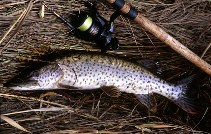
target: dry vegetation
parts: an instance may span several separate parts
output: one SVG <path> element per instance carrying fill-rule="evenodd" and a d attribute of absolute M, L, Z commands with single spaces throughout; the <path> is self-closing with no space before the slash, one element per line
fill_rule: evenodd
<path fill-rule="evenodd" d="M 33 5 L 17 34 L 10 40 L 17 27 L 17 24 L 0 44 L 0 90 L 1 114 L 0 129 L 1 133 L 26 133 L 27 130 L 32 133 L 110 133 L 190 133 L 211 132 L 211 113 L 210 109 L 211 81 L 210 77 L 201 71 L 167 46 L 137 25 L 133 22 L 120 16 L 115 22 L 116 26 L 115 35 L 119 38 L 121 45 L 119 50 L 108 52 L 111 54 L 138 62 L 147 68 L 156 75 L 170 81 L 174 82 L 191 74 L 197 74 L 197 82 L 194 88 L 199 91 L 198 95 L 201 99 L 204 106 L 204 111 L 198 115 L 189 115 L 167 100 L 157 95 L 159 108 L 157 113 L 151 113 L 135 99 L 133 95 L 124 93 L 118 98 L 112 98 L 108 96 L 100 90 L 86 92 L 78 91 L 56 91 L 34 92 L 16 92 L 2 86 L 3 84 L 29 66 L 35 66 L 39 63 L 45 63 L 48 59 L 41 57 L 50 53 L 67 50 L 70 52 L 73 50 L 100 51 L 96 48 L 94 43 L 88 42 L 75 38 L 65 25 L 47 10 L 45 12 L 45 17 L 41 19 L 38 14 L 41 4 L 41 0 L 37 0 Z M 211 0 L 127 0 L 141 11 L 144 15 L 159 25 L 206 61 L 211 64 L 211 47 L 209 50 L 209 45 L 211 41 Z M 26 0 L 5 0 L 0 2 L 0 40 L 4 35 L 15 22 L 30 2 Z M 85 6 L 79 1 L 71 0 L 67 1 L 63 0 L 46 0 L 45 3 L 50 7 L 67 18 L 74 11 L 83 10 Z M 97 6 L 101 14 L 107 18 L 112 14 L 113 9 L 103 1 L 97 1 Z M 12 122 L 15 127 L 11 126 Z M 18 130 L 17 127 L 22 130 Z"/>

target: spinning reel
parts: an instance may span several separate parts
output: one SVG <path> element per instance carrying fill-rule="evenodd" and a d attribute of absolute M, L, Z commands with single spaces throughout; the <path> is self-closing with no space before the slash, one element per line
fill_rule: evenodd
<path fill-rule="evenodd" d="M 88 11 L 83 11 L 77 12 L 75 16 L 74 15 L 71 22 L 70 22 L 55 12 L 53 12 L 55 16 L 56 15 L 59 18 L 69 27 L 71 31 L 74 31 L 75 36 L 81 39 L 90 41 L 94 41 L 101 48 L 101 52 L 106 53 L 108 49 L 109 50 L 115 50 L 119 48 L 119 42 L 117 38 L 112 36 L 112 35 L 114 31 L 114 20 L 120 15 L 119 11 L 115 11 L 112 15 L 111 14 L 110 21 L 108 21 L 100 15 L 93 3 L 89 2 L 85 2 L 85 6 L 87 7 Z"/>

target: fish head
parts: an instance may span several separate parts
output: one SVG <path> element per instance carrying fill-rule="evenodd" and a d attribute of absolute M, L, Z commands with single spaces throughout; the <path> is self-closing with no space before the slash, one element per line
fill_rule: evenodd
<path fill-rule="evenodd" d="M 57 84 L 62 75 L 62 71 L 60 67 L 57 65 L 48 65 L 50 66 L 46 66 L 38 70 L 31 72 L 30 74 L 23 78 L 14 79 L 6 83 L 4 86 L 8 87 L 15 90 L 29 90 L 27 91 L 34 90 L 49 90 L 61 88 Z"/>

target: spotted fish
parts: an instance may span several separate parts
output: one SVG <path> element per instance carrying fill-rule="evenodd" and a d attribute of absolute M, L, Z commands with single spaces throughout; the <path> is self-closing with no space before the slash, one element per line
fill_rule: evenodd
<path fill-rule="evenodd" d="M 165 81 L 155 76 L 149 72 L 139 65 L 134 63 L 117 58 L 109 55 L 95 54 L 79 54 L 73 54 L 67 57 L 59 58 L 61 59 L 56 60 L 50 64 L 45 66 L 40 69 L 33 72 L 29 75 L 28 79 L 20 83 L 14 83 L 10 85 L 10 88 L 17 90 L 41 90 L 64 89 L 75 89 L 88 90 L 100 88 L 104 91 L 109 95 L 114 96 L 119 96 L 121 92 L 131 93 L 135 95 L 138 99 L 143 104 L 150 109 L 155 109 L 156 103 L 152 95 L 154 93 L 159 94 L 169 99 L 175 103 L 185 111 L 193 114 L 197 113 L 196 108 L 187 94 L 188 86 L 188 80 L 183 80 L 183 82 L 179 82 L 176 84 L 172 84 Z"/>

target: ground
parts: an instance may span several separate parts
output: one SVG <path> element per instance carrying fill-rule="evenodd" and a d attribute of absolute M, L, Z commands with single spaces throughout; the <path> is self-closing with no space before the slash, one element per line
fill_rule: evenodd
<path fill-rule="evenodd" d="M 211 132 L 211 113 L 210 109 L 211 81 L 210 76 L 205 73 L 184 58 L 134 22 L 127 19 L 121 16 L 115 21 L 115 31 L 114 35 L 119 39 L 120 47 L 117 51 L 109 51 L 108 53 L 140 64 L 159 77 L 172 82 L 176 82 L 189 75 L 196 74 L 197 76 L 195 85 L 191 87 L 191 90 L 196 91 L 200 100 L 203 109 L 201 114 L 193 115 L 187 113 L 180 109 L 174 104 L 168 100 L 156 95 L 159 110 L 155 113 L 152 113 L 139 103 L 133 95 L 124 93 L 120 97 L 116 98 L 109 97 L 102 90 L 84 91 L 62 91 L 22 92 L 14 91 L 3 86 L 7 81 L 29 68 L 33 70 L 37 67 L 50 61 L 58 56 L 51 53 L 70 53 L 74 50 L 81 50 L 85 52 L 92 51 L 100 51 L 99 46 L 92 42 L 86 41 L 76 38 L 68 28 L 46 8 L 44 18 L 39 18 L 39 12 L 42 5 L 41 0 L 35 1 L 30 11 L 18 29 L 18 24 L 4 37 L 11 27 L 17 20 L 21 14 L 30 2 L 25 0 L 14 1 L 10 0 L 0 1 L 0 39 L 4 39 L 0 44 L 0 84 L 1 116 L 0 129 L 2 133 L 23 133 L 25 132 L 10 125 L 7 117 L 14 120 L 24 128 L 32 133 L 53 133 L 52 131 L 60 132 L 66 130 L 66 133 L 95 133 L 99 132 L 104 133 L 175 133 Z M 211 2 L 207 0 L 202 1 L 198 0 L 143 0 L 141 1 L 127 0 L 146 17 L 157 24 L 198 55 L 204 60 L 211 64 L 211 52 L 208 47 L 210 43 L 211 33 L 210 29 L 211 7 Z M 84 10 L 85 8 L 82 1 L 48 0 L 44 2 L 50 8 L 67 18 L 75 11 Z M 106 1 L 94 1 L 102 16 L 108 19 L 114 10 Z M 54 57 L 45 56 L 50 54 Z"/>

